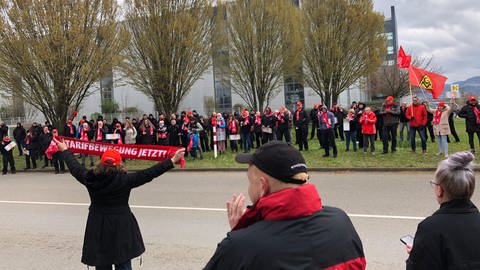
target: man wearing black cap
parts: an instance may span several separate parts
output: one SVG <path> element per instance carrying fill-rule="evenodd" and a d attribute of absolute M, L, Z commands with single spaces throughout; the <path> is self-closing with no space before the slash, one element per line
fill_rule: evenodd
<path fill-rule="evenodd" d="M 226 269 L 230 270 L 241 269 L 338 269 L 365 269 L 366 263 L 361 242 L 348 216 L 341 209 L 323 206 L 315 186 L 307 183 L 308 179 L 307 168 L 304 158 L 298 150 L 284 142 L 274 141 L 261 146 L 254 154 L 241 154 L 236 156 L 236 162 L 249 164 L 247 175 L 249 183 L 248 194 L 253 205 L 245 210 L 245 197 L 241 194 L 233 196 L 232 200 L 227 202 L 227 215 L 232 230 L 218 246 L 215 253 L 204 269 Z"/>

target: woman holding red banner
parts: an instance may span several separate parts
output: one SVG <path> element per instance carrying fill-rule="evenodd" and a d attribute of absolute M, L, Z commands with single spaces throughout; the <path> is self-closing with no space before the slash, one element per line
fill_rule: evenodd
<path fill-rule="evenodd" d="M 174 164 L 180 162 L 184 155 L 184 149 L 177 150 L 170 159 L 158 163 L 150 168 L 133 173 L 127 174 L 120 153 L 114 149 L 110 149 L 104 152 L 100 161 L 94 169 L 88 170 L 81 166 L 73 155 L 67 148 L 66 144 L 55 139 L 59 151 L 63 154 L 66 163 L 72 175 L 87 188 L 91 201 L 86 227 L 81 261 L 85 264 L 95 266 L 96 270 L 111 269 L 114 264 L 116 269 L 132 270 L 131 259 L 140 256 L 145 250 L 141 233 L 137 222 L 128 204 L 131 189 L 138 187 L 151 181 L 174 167 Z"/>

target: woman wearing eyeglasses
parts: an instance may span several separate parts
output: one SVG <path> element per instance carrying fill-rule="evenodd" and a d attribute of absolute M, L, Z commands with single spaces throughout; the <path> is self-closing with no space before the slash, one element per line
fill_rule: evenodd
<path fill-rule="evenodd" d="M 440 209 L 424 220 L 419 224 L 412 247 L 407 245 L 407 251 L 410 255 L 406 263 L 408 270 L 419 269 L 480 269 L 480 214 L 477 208 L 470 200 L 475 188 L 474 155 L 468 152 L 459 152 L 440 162 L 436 171 L 434 179 L 430 182 L 433 187 L 436 200 L 440 205 Z"/>

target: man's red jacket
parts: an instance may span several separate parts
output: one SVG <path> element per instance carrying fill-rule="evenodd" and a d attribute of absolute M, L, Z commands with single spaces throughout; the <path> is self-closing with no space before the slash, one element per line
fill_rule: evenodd
<path fill-rule="evenodd" d="M 408 107 L 406 112 L 406 116 L 409 121 L 411 127 L 416 127 L 425 126 L 427 122 L 427 112 L 425 106 L 421 104 L 415 105 L 414 106 L 413 104 Z"/>

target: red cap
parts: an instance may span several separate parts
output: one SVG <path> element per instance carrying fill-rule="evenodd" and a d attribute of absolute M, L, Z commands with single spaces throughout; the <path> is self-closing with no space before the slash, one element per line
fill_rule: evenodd
<path fill-rule="evenodd" d="M 101 163 L 106 166 L 115 166 L 121 164 L 121 157 L 120 153 L 116 150 L 112 149 L 107 149 L 103 154 L 101 158 Z"/>
<path fill-rule="evenodd" d="M 385 99 L 388 101 L 393 101 L 394 100 L 393 96 L 389 96 Z"/>
<path fill-rule="evenodd" d="M 468 100 L 471 101 L 473 100 L 477 100 L 476 96 L 470 95 L 472 96 L 469 96 Z"/>
<path fill-rule="evenodd" d="M 72 122 L 72 120 L 68 119 L 67 122 L 69 124 L 73 123 Z"/>
<path fill-rule="evenodd" d="M 300 101 L 299 101 L 295 104 L 298 106 L 302 106 L 302 102 Z"/>
<path fill-rule="evenodd" d="M 445 105 L 445 103 L 443 102 L 439 102 L 438 105 L 440 107 L 444 107 Z"/>

